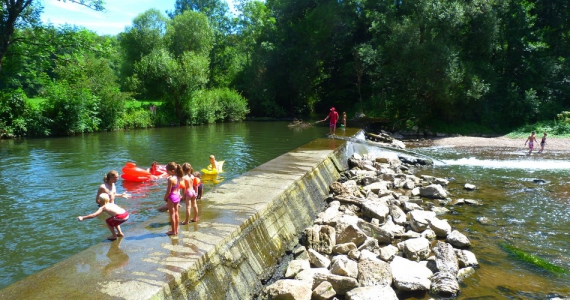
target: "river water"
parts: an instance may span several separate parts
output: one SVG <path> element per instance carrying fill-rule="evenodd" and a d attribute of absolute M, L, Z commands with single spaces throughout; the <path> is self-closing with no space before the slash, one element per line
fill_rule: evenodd
<path fill-rule="evenodd" d="M 286 122 L 245 122 L 238 123 L 114 132 L 62 138 L 15 140 L 0 140 L 0 240 L 0 289 L 104 240 L 108 233 L 102 218 L 78 222 L 75 217 L 96 211 L 95 194 L 105 174 L 111 169 L 120 170 L 128 160 L 146 168 L 153 160 L 165 164 L 171 161 L 191 163 L 197 171 L 206 166 L 209 154 L 215 154 L 218 160 L 226 160 L 223 174 L 215 180 L 206 182 L 206 190 L 223 181 L 234 178 L 259 165 L 323 135 L 329 129 L 325 126 L 296 130 L 288 128 Z M 481 205 L 450 206 L 451 212 L 441 217 L 449 220 L 453 227 L 469 237 L 480 264 L 476 272 L 462 284 L 460 299 L 548 299 L 556 295 L 570 297 L 570 275 L 554 273 L 521 261 L 500 247 L 500 243 L 507 243 L 566 270 L 570 270 L 570 176 L 570 163 L 566 152 L 548 151 L 544 154 L 527 156 L 523 153 L 506 149 L 486 148 L 420 147 L 408 151 L 436 159 L 436 165 L 416 172 L 450 179 L 449 191 L 452 199 L 465 198 L 479 200 Z M 155 208 L 162 204 L 165 187 L 165 181 L 136 184 L 118 181 L 117 192 L 128 191 L 134 196 L 130 199 L 118 198 L 117 203 L 131 212 L 131 218 L 122 227 L 127 236 L 129 228 L 160 214 Z M 429 299 L 429 294 L 403 296 L 409 299 Z M 476 191 L 463 190 L 464 183 L 477 185 Z M 386 149 L 373 149 L 379 152 Z"/>
<path fill-rule="evenodd" d="M 224 171 L 218 178 L 203 178 L 206 192 L 216 184 L 236 177 L 272 159 L 324 135 L 329 130 L 326 126 L 311 127 L 301 130 L 290 129 L 287 122 L 241 122 L 235 123 L 113 132 L 63 138 L 0 140 L 0 269 L 0 289 L 104 240 L 109 233 L 104 221 L 105 216 L 79 222 L 75 217 L 96 211 L 95 197 L 97 189 L 106 173 L 113 169 L 120 172 L 126 162 L 131 161 L 147 169 L 154 160 L 164 165 L 173 160 L 178 163 L 190 162 L 196 171 L 209 165 L 209 155 L 214 154 L 218 160 L 225 160 Z M 118 180 L 117 192 L 129 191 L 133 197 L 129 199 L 118 198 L 116 203 L 129 211 L 132 217 L 121 227 L 128 237 L 129 228 L 161 213 L 155 209 L 161 205 L 166 187 L 165 179 L 154 182 L 135 183 Z M 165 224 L 168 224 L 167 213 L 162 213 L 165 217 Z"/>
<path fill-rule="evenodd" d="M 480 265 L 475 274 L 465 281 L 461 287 L 461 299 L 547 299 L 555 296 L 570 297 L 570 273 L 563 274 L 555 273 L 522 261 L 499 245 L 505 243 L 570 272 L 570 163 L 567 152 L 547 151 L 542 154 L 525 155 L 523 150 L 496 148 L 425 147 L 410 149 L 414 153 L 422 154 L 437 159 L 436 166 L 417 173 L 447 178 L 451 180 L 448 190 L 452 199 L 472 199 L 480 201 L 480 205 L 451 206 L 452 212 L 439 218 L 449 219 L 451 226 L 468 236 L 472 244 L 471 250 L 476 254 Z M 478 188 L 472 192 L 463 188 L 466 183 L 474 184 Z"/>

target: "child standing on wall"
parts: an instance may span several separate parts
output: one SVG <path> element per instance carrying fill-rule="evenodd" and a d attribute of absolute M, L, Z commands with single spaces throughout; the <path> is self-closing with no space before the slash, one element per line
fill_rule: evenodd
<path fill-rule="evenodd" d="M 115 204 L 110 202 L 111 197 L 106 193 L 101 193 L 99 196 L 98 201 L 100 208 L 95 212 L 86 216 L 80 216 L 76 218 L 80 221 L 93 218 L 104 212 L 110 215 L 106 220 L 107 225 L 112 234 L 111 236 L 106 238 L 110 240 L 115 240 L 119 237 L 123 237 L 124 235 L 120 227 L 121 224 L 128 220 L 129 216 L 128 212 L 124 209 Z"/>
<path fill-rule="evenodd" d="M 182 167 L 174 162 L 170 162 L 166 167 L 167 172 L 170 176 L 168 179 L 168 183 L 166 191 L 164 198 L 164 201 L 167 202 L 167 206 L 170 218 L 171 227 L 170 231 L 166 232 L 167 235 L 177 235 L 179 227 L 179 212 L 180 192 L 181 182 L 184 175 Z"/>
<path fill-rule="evenodd" d="M 194 173 L 193 169 L 189 163 L 183 163 L 182 167 L 184 174 L 185 174 L 183 178 L 185 183 L 184 197 L 184 201 L 186 206 L 186 215 L 185 220 L 181 225 L 185 225 L 189 223 L 190 213 L 190 203 L 194 212 L 194 218 L 190 221 L 194 222 L 198 221 L 198 209 L 196 200 L 198 194 L 197 187 L 195 184 L 196 182 L 194 177 Z"/>

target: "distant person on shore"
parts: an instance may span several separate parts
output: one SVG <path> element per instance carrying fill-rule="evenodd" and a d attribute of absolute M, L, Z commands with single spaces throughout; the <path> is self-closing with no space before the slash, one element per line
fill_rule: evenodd
<path fill-rule="evenodd" d="M 102 193 L 108 194 L 110 198 L 110 203 L 114 203 L 115 197 L 131 198 L 131 195 L 125 192 L 120 194 L 116 194 L 116 188 L 115 183 L 117 182 L 119 175 L 117 171 L 111 169 L 104 178 L 103 181 L 104 183 L 99 186 L 96 197 L 96 203 L 101 206 L 99 202 L 99 198 Z"/>
<path fill-rule="evenodd" d="M 541 140 L 540 144 L 541 148 L 538 153 L 542 153 L 546 144 L 547 133 L 545 131 L 544 134 Z"/>
<path fill-rule="evenodd" d="M 180 195 L 181 183 L 183 180 L 184 173 L 183 172 L 182 167 L 174 162 L 170 162 L 166 167 L 167 173 L 171 176 L 168 178 L 168 182 L 166 192 L 164 196 L 164 201 L 167 202 L 167 206 L 169 214 L 171 226 L 171 230 L 165 233 L 168 235 L 178 235 L 179 223 L 179 204 L 181 199 Z"/>
<path fill-rule="evenodd" d="M 342 123 L 343 127 L 345 127 L 346 129 L 347 116 L 346 112 L 343 112 L 343 116 Z"/>
<path fill-rule="evenodd" d="M 106 220 L 107 225 L 112 234 L 112 235 L 106 238 L 109 240 L 115 240 L 119 237 L 123 237 L 124 235 L 120 227 L 121 224 L 128 220 L 129 216 L 128 212 L 124 209 L 115 204 L 110 202 L 111 198 L 109 194 L 105 193 L 100 193 L 98 200 L 100 207 L 96 212 L 85 216 L 80 216 L 76 218 L 80 221 L 93 218 L 104 212 L 110 215 Z"/>
<path fill-rule="evenodd" d="M 193 169 L 189 163 L 185 163 L 182 165 L 182 169 L 185 175 L 183 177 L 185 183 L 185 187 L 183 199 L 186 206 L 186 212 L 185 221 L 182 222 L 182 225 L 185 225 L 189 223 L 190 215 L 190 204 L 194 213 L 194 217 L 191 222 L 198 222 L 198 209 L 196 200 L 198 195 L 197 190 L 196 182 Z"/>
<path fill-rule="evenodd" d="M 529 152 L 529 156 L 532 153 L 534 146 L 535 141 L 537 144 L 538 142 L 535 135 L 536 135 L 535 131 L 532 131 L 531 135 L 529 136 L 525 142 L 525 147 L 528 142 Z"/>
<path fill-rule="evenodd" d="M 333 106 L 330 110 L 330 111 L 326 118 L 322 120 L 323 122 L 330 118 L 329 125 L 329 135 L 335 135 L 336 131 L 336 124 L 339 118 L 339 114 L 338 113 Z"/>

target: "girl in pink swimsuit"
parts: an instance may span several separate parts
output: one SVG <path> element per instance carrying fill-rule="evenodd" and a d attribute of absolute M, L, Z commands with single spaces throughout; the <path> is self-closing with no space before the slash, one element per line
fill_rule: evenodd
<path fill-rule="evenodd" d="M 174 162 L 170 162 L 166 167 L 167 172 L 170 176 L 168 179 L 168 184 L 164 198 L 167 203 L 167 207 L 169 212 L 171 226 L 171 230 L 165 233 L 168 235 L 177 235 L 179 226 L 179 210 L 178 210 L 180 199 L 180 195 L 181 181 L 183 181 L 183 172 L 182 167 Z"/>
<path fill-rule="evenodd" d="M 190 213 L 190 203 L 194 212 L 194 218 L 190 221 L 194 222 L 198 221 L 198 209 L 196 200 L 197 196 L 197 187 L 195 184 L 194 172 L 193 169 L 189 163 L 185 163 L 181 166 L 185 175 L 183 176 L 185 186 L 184 197 L 184 201 L 186 205 L 186 215 L 185 220 L 181 225 L 185 225 L 189 223 Z"/>

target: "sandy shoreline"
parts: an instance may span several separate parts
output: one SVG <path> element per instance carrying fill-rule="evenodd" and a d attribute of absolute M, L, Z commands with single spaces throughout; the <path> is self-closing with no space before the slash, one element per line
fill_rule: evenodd
<path fill-rule="evenodd" d="M 496 147 L 517 148 L 521 149 L 523 148 L 528 149 L 528 145 L 525 147 L 525 139 L 514 139 L 502 136 L 498 137 L 477 137 L 462 136 L 458 137 L 438 137 L 427 139 L 423 139 L 411 141 L 403 141 L 407 144 L 418 146 L 445 146 L 468 147 Z M 550 150 L 566 150 L 570 149 L 570 138 L 552 138 L 548 137 L 545 151 Z M 533 148 L 538 151 L 540 148 L 540 143 Z M 536 138 L 540 142 L 542 136 Z"/>

